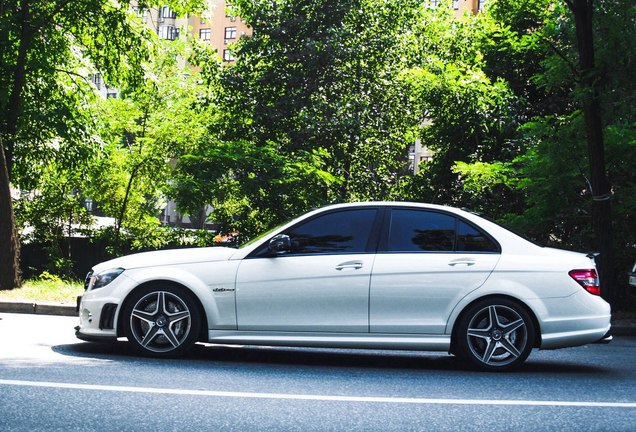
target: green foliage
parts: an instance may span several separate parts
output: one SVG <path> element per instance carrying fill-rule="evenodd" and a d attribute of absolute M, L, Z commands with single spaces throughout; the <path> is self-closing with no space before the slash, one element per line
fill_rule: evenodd
<path fill-rule="evenodd" d="M 70 264 L 63 237 L 76 230 L 109 243 L 112 253 L 180 245 L 212 245 L 213 233 L 165 228 L 156 217 L 168 198 L 177 201 L 178 210 L 203 226 L 207 219 L 218 224 L 221 233 L 247 238 L 313 207 L 337 201 L 405 199 L 470 207 L 507 222 L 549 244 L 593 250 L 592 207 L 584 121 L 579 105 L 589 95 L 580 84 L 589 77 L 579 72 L 575 25 L 566 3 L 546 0 L 490 0 L 484 13 L 455 18 L 450 7 L 431 8 L 419 0 L 235 0 L 231 8 L 252 26 L 255 35 L 232 46 L 238 61 L 224 67 L 214 52 L 196 40 L 161 43 L 124 3 L 93 0 L 31 2 L 27 21 L 19 0 L 5 1 L 0 12 L 0 134 L 13 184 L 22 192 L 14 207 L 23 238 L 50 244 L 50 274 L 67 274 Z M 599 0 L 595 3 L 596 75 L 602 102 L 608 176 L 611 180 L 619 269 L 636 259 L 635 113 L 636 7 L 628 0 Z M 97 100 L 86 77 L 98 71 L 121 90 L 122 99 Z M 103 213 L 116 219 L 116 225 L 99 232 L 90 232 L 91 219 L 82 206 L 83 198 L 93 198 Z M 435 154 L 433 159 L 422 164 L 417 175 L 409 173 L 408 148 L 418 140 Z M 176 0 L 167 2 L 179 15 L 202 9 L 204 0 Z M 176 59 L 185 59 L 197 69 L 184 69 Z M 154 1 L 141 1 L 139 7 L 164 5 Z"/>
<path fill-rule="evenodd" d="M 60 278 L 54 274 L 43 272 L 38 278 L 25 281 L 22 287 L 9 291 L 0 291 L 0 300 L 26 301 L 39 302 L 54 302 L 75 305 L 77 296 L 82 295 L 84 291 L 84 287 L 82 282 L 74 279 L 66 280 Z"/>
<path fill-rule="evenodd" d="M 520 205 L 520 198 L 515 191 L 492 178 L 488 179 L 489 187 L 477 187 L 476 174 L 489 167 L 504 166 L 519 152 L 520 143 L 509 139 L 514 133 L 517 120 L 515 114 L 522 101 L 505 78 L 488 74 L 488 58 L 500 48 L 493 45 L 493 40 L 508 38 L 510 30 L 490 20 L 485 16 L 456 19 L 448 9 L 433 10 L 423 9 L 420 22 L 411 35 L 411 44 L 407 52 L 410 65 L 401 75 L 421 120 L 418 134 L 422 145 L 433 152 L 434 157 L 420 166 L 418 175 L 402 183 L 403 196 L 408 199 L 469 207 L 498 218 Z M 471 169 L 468 164 L 475 164 Z"/>
<path fill-rule="evenodd" d="M 180 158 L 175 193 L 181 206 L 189 200 L 211 203 L 214 208 L 213 219 L 221 223 L 223 231 L 238 231 L 247 236 L 310 208 L 334 201 L 389 198 L 393 196 L 393 188 L 407 171 L 407 153 L 412 126 L 418 122 L 409 109 L 410 101 L 400 80 L 403 37 L 415 19 L 419 1 L 398 2 L 375 0 L 304 1 L 244 0 L 232 2 L 239 15 L 253 26 L 255 36 L 243 39 L 236 45 L 237 63 L 222 71 L 210 101 L 220 115 L 211 123 L 208 144 Z"/>

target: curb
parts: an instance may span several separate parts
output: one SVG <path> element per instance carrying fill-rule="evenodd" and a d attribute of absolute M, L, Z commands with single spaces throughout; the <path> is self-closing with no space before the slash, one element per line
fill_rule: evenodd
<path fill-rule="evenodd" d="M 0 304 L 0 312 L 7 313 L 32 314 L 43 315 L 68 316 L 79 316 L 75 305 L 59 304 L 58 303 L 42 302 L 37 303 L 20 301 L 2 301 Z"/>
<path fill-rule="evenodd" d="M 21 301 L 0 301 L 0 313 L 8 313 L 31 314 L 43 315 L 66 316 L 78 317 L 78 313 L 75 305 L 62 304 L 46 302 L 32 303 Z M 614 336 L 636 336 L 636 323 L 631 320 L 619 320 L 616 322 L 612 322 L 611 334 Z"/>

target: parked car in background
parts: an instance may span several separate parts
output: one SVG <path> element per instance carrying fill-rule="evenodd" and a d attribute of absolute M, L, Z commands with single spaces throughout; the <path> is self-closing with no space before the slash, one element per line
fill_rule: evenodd
<path fill-rule="evenodd" d="M 506 370 L 523 364 L 533 348 L 552 349 L 609 340 L 610 306 L 602 299 L 593 257 L 580 253 L 541 247 L 477 215 L 456 208 L 426 204 L 378 202 L 334 205 L 310 212 L 237 249 L 223 247 L 170 250 L 133 254 L 96 265 L 87 276 L 86 292 L 81 299 L 77 337 L 87 341 L 102 341 L 125 337 L 139 354 L 161 357 L 180 356 L 198 341 L 226 344 L 421 350 L 443 351 L 455 354 L 473 365 L 486 370 Z"/>

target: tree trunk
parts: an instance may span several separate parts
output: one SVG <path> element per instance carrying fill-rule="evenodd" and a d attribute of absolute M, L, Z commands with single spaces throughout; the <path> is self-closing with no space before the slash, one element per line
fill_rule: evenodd
<path fill-rule="evenodd" d="M 19 246 L 15 228 L 15 220 L 12 205 L 8 171 L 3 146 L 0 144 L 0 289 L 5 290 L 12 289 L 20 286 L 19 257 Z"/>
<path fill-rule="evenodd" d="M 12 289 L 20 286 L 19 257 L 19 243 L 15 226 L 15 219 L 12 204 L 10 189 L 10 181 L 13 163 L 13 154 L 21 106 L 22 93 L 26 78 L 26 70 L 27 54 L 31 38 L 31 34 L 28 0 L 21 0 L 20 7 L 21 33 L 10 96 L 7 108 L 5 130 L 1 131 L 0 148 L 0 279 L 0 289 Z"/>
<path fill-rule="evenodd" d="M 575 21 L 581 80 L 580 84 L 583 96 L 582 105 L 585 123 L 593 200 L 593 210 L 592 221 L 595 235 L 600 254 L 598 259 L 602 293 L 603 297 L 615 306 L 620 297 L 617 286 L 614 268 L 614 261 L 611 201 L 611 186 L 606 172 L 602 117 L 600 99 L 600 76 L 596 70 L 595 59 L 593 25 L 593 16 L 594 4 L 593 0 L 565 0 L 573 14 Z"/>

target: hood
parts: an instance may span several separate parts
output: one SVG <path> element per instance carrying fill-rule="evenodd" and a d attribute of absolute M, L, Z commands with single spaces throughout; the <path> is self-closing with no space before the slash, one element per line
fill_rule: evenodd
<path fill-rule="evenodd" d="M 207 248 L 197 248 L 175 249 L 138 253 L 117 258 L 95 265 L 93 269 L 95 273 L 108 269 L 117 268 L 131 269 L 135 268 L 159 266 L 227 260 L 237 251 L 235 249 L 224 247 L 209 247 Z"/>

